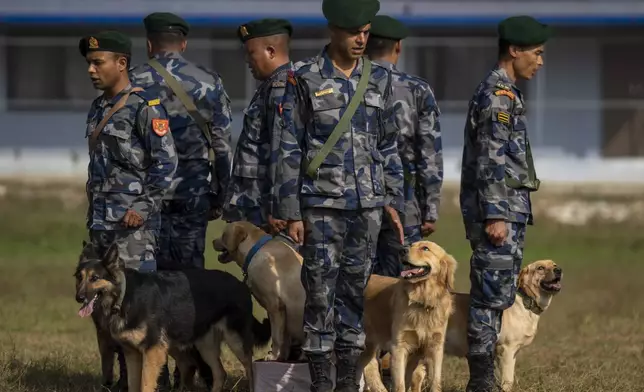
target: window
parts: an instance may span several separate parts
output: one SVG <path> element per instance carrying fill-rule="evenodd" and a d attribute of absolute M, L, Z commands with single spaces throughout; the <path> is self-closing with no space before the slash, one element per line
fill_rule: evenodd
<path fill-rule="evenodd" d="M 8 44 L 6 52 L 7 58 L 7 66 L 8 110 L 31 110 L 38 109 L 45 110 L 54 108 L 60 105 L 66 98 L 65 76 L 65 64 L 67 59 L 65 53 L 65 47 L 61 46 L 23 44 L 23 42 L 17 42 Z"/>
<path fill-rule="evenodd" d="M 434 89 L 437 100 L 445 102 L 441 107 L 446 111 L 464 111 L 477 86 L 491 69 L 495 66 L 497 59 L 497 45 L 453 46 L 442 45 L 418 47 L 416 57 L 416 70 L 421 77 L 427 80 Z M 526 98 L 527 84 L 520 82 L 516 84 Z"/>

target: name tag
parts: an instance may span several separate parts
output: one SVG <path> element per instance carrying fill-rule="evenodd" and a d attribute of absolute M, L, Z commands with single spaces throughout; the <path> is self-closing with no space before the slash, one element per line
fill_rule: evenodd
<path fill-rule="evenodd" d="M 318 91 L 315 94 L 316 97 L 324 96 L 322 95 L 327 95 L 333 93 L 333 88 L 329 88 L 324 90 Z"/>

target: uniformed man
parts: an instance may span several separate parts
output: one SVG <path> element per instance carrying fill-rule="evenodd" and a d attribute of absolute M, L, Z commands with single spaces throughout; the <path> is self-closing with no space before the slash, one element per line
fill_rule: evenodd
<path fill-rule="evenodd" d="M 405 184 L 404 190 L 405 200 L 405 211 L 401 216 L 405 237 L 405 245 L 409 245 L 434 232 L 438 214 L 443 176 L 443 165 L 441 135 L 439 119 L 440 112 L 431 87 L 425 80 L 400 71 L 396 67 L 401 51 L 401 41 L 409 35 L 409 31 L 403 23 L 389 16 L 379 14 L 373 20 L 366 52 L 371 59 L 388 68 L 392 71 L 394 103 L 398 108 L 395 120 L 400 131 L 398 139 L 398 148 L 404 170 Z M 373 273 L 381 275 L 396 277 L 400 275 L 402 268 L 399 255 L 401 246 L 396 229 L 385 216 L 378 241 L 378 249 Z"/>
<path fill-rule="evenodd" d="M 314 58 L 295 64 L 295 74 L 287 83 L 283 108 L 286 119 L 277 161 L 275 217 L 288 221 L 288 233 L 297 243 L 303 243 L 302 254 L 304 261 L 302 279 L 306 294 L 304 317 L 305 342 L 303 349 L 308 358 L 312 382 L 311 391 L 324 392 L 333 390 L 330 374 L 332 353 L 336 355 L 337 378 L 335 391 L 358 391 L 357 369 L 358 359 L 364 348 L 363 311 L 363 293 L 370 271 L 384 208 L 400 226 L 398 212 L 403 210 L 403 171 L 397 149 L 398 131 L 393 120 L 389 71 L 363 57 L 371 22 L 379 9 L 379 0 L 323 0 L 322 10 L 329 23 L 330 43 Z M 401 243 L 403 229 L 399 226 Z"/>
<path fill-rule="evenodd" d="M 523 95 L 516 85 L 517 80 L 531 80 L 543 64 L 544 44 L 550 36 L 550 28 L 527 15 L 504 19 L 499 25 L 499 62 L 478 86 L 470 102 L 465 132 L 461 179 L 460 203 L 466 231 L 473 253 L 470 261 L 471 299 L 468 330 L 470 380 L 467 386 L 467 392 L 486 392 L 494 389 L 494 351 L 501 325 L 502 312 L 513 304 L 517 287 L 517 280 L 523 256 L 524 237 L 527 225 L 532 224 L 530 193 L 539 189 L 539 181 L 536 177 L 528 138 Z"/>
<path fill-rule="evenodd" d="M 139 86 L 162 86 L 161 101 L 168 110 L 171 127 L 179 156 L 179 163 L 172 191 L 164 201 L 162 213 L 162 226 L 160 238 L 160 268 L 165 268 L 165 264 L 186 264 L 204 268 L 205 237 L 208 221 L 220 217 L 230 174 L 231 150 L 230 145 L 231 110 L 229 98 L 218 74 L 188 61 L 182 56 L 187 44 L 189 24 L 179 16 L 169 13 L 152 13 L 143 20 L 147 33 L 148 63 L 142 64 L 131 70 L 133 83 Z"/>
<path fill-rule="evenodd" d="M 235 151 L 231 181 L 229 189 L 230 197 L 224 217 L 227 221 L 246 220 L 260 227 L 269 226 L 274 235 L 286 228 L 286 222 L 274 219 L 270 210 L 272 203 L 272 185 L 275 165 L 270 165 L 272 146 L 278 145 L 281 136 L 282 110 L 281 102 L 288 78 L 288 71 L 292 70 L 293 65 L 289 58 L 289 43 L 292 32 L 292 25 L 285 19 L 262 19 L 243 24 L 238 29 L 237 34 L 244 47 L 247 63 L 255 79 L 261 82 L 245 112 L 243 127 Z"/>
<path fill-rule="evenodd" d="M 86 59 L 90 78 L 95 88 L 103 91 L 102 95 L 93 101 L 88 115 L 86 136 L 88 140 L 90 161 L 86 188 L 89 204 L 87 218 L 90 239 L 99 254 L 103 254 L 114 241 L 118 244 L 120 258 L 124 261 L 126 267 L 148 272 L 156 270 L 156 239 L 160 225 L 160 213 L 162 198 L 170 187 L 177 165 L 177 155 L 166 112 L 160 102 L 158 95 L 132 87 L 127 72 L 131 51 L 131 40 L 119 32 L 110 31 L 83 38 L 79 42 L 80 53 Z M 126 380 L 123 354 L 119 353 L 122 382 Z"/>

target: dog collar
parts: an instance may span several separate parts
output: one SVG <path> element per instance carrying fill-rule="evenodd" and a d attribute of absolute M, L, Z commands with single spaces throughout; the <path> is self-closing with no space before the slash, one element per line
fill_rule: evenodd
<path fill-rule="evenodd" d="M 524 307 L 528 310 L 531 311 L 537 315 L 541 315 L 544 311 L 544 309 L 539 306 L 536 300 L 529 296 L 522 289 L 518 289 L 517 292 L 522 298 Z"/>
<path fill-rule="evenodd" d="M 248 272 L 248 268 L 250 264 L 252 259 L 259 250 L 269 241 L 273 238 L 270 234 L 266 234 L 258 241 L 251 248 L 246 257 L 242 269 L 244 276 L 246 276 Z"/>

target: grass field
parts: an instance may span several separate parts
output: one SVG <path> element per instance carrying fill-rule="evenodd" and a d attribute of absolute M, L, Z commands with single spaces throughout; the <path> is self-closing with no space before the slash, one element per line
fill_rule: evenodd
<path fill-rule="evenodd" d="M 544 189 L 535 197 L 536 225 L 528 229 L 524 262 L 545 258 L 553 259 L 564 269 L 563 288 L 541 320 L 539 332 L 533 344 L 519 354 L 516 390 L 530 392 L 644 391 L 644 262 L 644 219 L 637 197 L 641 198 L 642 192 L 621 193 L 614 190 L 603 195 L 578 189 L 574 193 Z M 84 191 L 82 186 L 59 183 L 23 184 L 4 180 L 0 195 L 0 391 L 31 392 L 61 392 L 100 391 L 99 362 L 92 322 L 77 316 L 78 305 L 74 300 L 74 281 L 72 276 L 81 242 L 86 236 L 84 228 Z M 445 247 L 459 262 L 457 290 L 468 290 L 469 250 L 455 203 L 455 190 L 446 188 L 438 231 L 431 239 Z M 465 360 L 447 357 L 444 369 L 444 392 L 463 391 L 468 376 Z M 591 219 L 580 225 L 570 225 L 557 222 L 555 214 L 579 216 L 594 208 L 608 210 L 602 219 Z M 207 263 L 210 268 L 219 268 L 215 254 L 209 244 L 222 228 L 220 224 L 212 223 L 208 235 Z M 232 359 L 226 363 L 230 374 L 228 386 L 233 387 L 240 377 L 239 365 Z M 619 222 L 610 210 L 620 205 Z M 572 207 L 565 202 L 577 201 Z"/>

